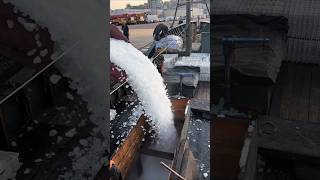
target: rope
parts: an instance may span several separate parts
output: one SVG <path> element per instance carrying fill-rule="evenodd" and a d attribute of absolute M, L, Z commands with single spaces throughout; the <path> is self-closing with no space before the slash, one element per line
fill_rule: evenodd
<path fill-rule="evenodd" d="M 207 2 L 207 0 L 203 0 L 205 3 L 207 10 L 209 14 L 210 17 L 210 12 Z"/>
<path fill-rule="evenodd" d="M 46 70 L 52 65 L 59 60 L 66 54 L 73 50 L 79 43 L 79 41 L 77 41 L 70 47 L 64 51 L 58 56 L 54 59 L 47 65 L 42 69 L 35 74 L 29 79 L 26 81 L 12 92 L 8 95 L 2 99 L 0 100 L 0 104 L 4 103 L 7 100 L 20 90 L 23 88 L 33 80 Z"/>
<path fill-rule="evenodd" d="M 174 25 L 174 24 L 176 17 L 177 12 L 179 5 L 179 1 L 181 0 L 178 0 L 175 11 L 175 13 L 173 21 L 170 27 L 171 29 Z"/>

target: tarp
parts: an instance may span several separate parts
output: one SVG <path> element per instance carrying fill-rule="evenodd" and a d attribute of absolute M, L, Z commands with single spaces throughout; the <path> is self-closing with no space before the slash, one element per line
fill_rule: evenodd
<path fill-rule="evenodd" d="M 242 74 L 250 76 L 268 78 L 275 82 L 282 62 L 285 58 L 286 52 L 286 40 L 288 28 L 288 23 L 285 17 L 262 16 L 244 15 L 213 15 L 213 50 L 213 67 L 224 66 L 224 58 L 222 48 L 222 38 L 225 36 L 259 38 L 269 38 L 271 42 L 263 44 L 242 44 L 235 45 L 232 57 L 231 66 Z"/>
<path fill-rule="evenodd" d="M 173 35 L 169 35 L 164 38 L 160 39 L 161 40 L 156 43 L 156 49 L 161 48 L 166 48 L 170 50 L 181 50 L 183 47 L 183 41 L 181 37 Z"/>

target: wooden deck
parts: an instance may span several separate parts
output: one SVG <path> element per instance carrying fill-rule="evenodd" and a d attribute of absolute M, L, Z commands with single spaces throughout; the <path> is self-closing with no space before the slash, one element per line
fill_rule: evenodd
<path fill-rule="evenodd" d="M 200 180 L 205 179 L 203 173 L 207 173 L 209 176 L 206 178 L 210 179 L 210 174 L 207 172 L 210 168 L 210 158 L 208 158 L 210 155 L 209 143 L 210 141 L 210 132 L 211 122 L 206 119 L 202 114 L 209 113 L 210 109 L 209 105 L 210 97 L 210 82 L 199 82 L 194 97 L 190 101 L 190 105 L 187 110 L 187 114 L 181 134 L 180 141 L 175 151 L 175 157 L 172 163 L 171 167 L 188 180 L 198 179 Z M 179 179 L 172 174 L 170 174 L 169 180 L 174 180 Z M 199 168 L 200 162 L 203 166 L 203 170 L 200 170 Z"/>
<path fill-rule="evenodd" d="M 194 99 L 202 100 L 206 100 L 210 101 L 210 83 L 206 82 L 200 82 L 197 87 L 195 94 Z"/>
<path fill-rule="evenodd" d="M 284 119 L 295 120 L 307 122 L 320 122 L 320 67 L 313 65 L 308 65 L 289 63 L 283 63 L 278 78 L 277 82 L 275 86 L 270 110 L 270 115 Z"/>
<path fill-rule="evenodd" d="M 265 149 L 302 156 L 315 157 L 320 158 L 320 94 L 320 66 L 312 65 L 289 63 L 283 63 L 276 83 L 274 88 L 269 116 L 262 116 L 258 119 L 259 137 L 259 147 Z"/>
<path fill-rule="evenodd" d="M 258 119 L 259 137 L 259 147 L 261 148 L 275 150 L 281 152 L 314 157 L 320 158 L 320 128 L 316 127 L 320 125 L 316 123 L 297 121 L 284 120 L 280 118 L 274 117 L 263 116 Z"/>

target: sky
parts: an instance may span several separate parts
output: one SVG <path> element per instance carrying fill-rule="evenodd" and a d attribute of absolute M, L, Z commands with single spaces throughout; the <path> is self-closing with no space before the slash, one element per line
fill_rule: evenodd
<path fill-rule="evenodd" d="M 132 5 L 136 5 L 143 4 L 147 2 L 147 0 L 110 0 L 110 8 L 113 9 L 120 9 L 125 8 L 128 3 L 130 3 Z M 169 0 L 164 0 L 167 1 Z"/>

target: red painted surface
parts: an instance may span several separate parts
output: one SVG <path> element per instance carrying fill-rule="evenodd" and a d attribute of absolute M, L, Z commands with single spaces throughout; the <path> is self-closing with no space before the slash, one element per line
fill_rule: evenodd
<path fill-rule="evenodd" d="M 112 63 L 110 65 L 110 77 L 111 81 L 118 82 L 120 82 L 126 79 L 126 75 L 125 72 L 120 70 L 117 66 Z M 110 25 L 110 37 L 116 39 L 121 40 L 125 40 L 123 41 L 129 42 L 129 41 L 117 27 L 113 25 Z"/>
<path fill-rule="evenodd" d="M 36 68 L 40 68 L 46 65 L 51 61 L 50 57 L 53 52 L 54 43 L 51 39 L 50 33 L 49 33 L 47 28 L 43 28 L 39 27 L 31 32 L 27 31 L 22 23 L 17 20 L 23 18 L 25 22 L 30 23 L 36 24 L 36 22 L 27 15 L 23 15 L 21 11 L 14 12 L 14 6 L 9 3 L 5 3 L 1 0 L 0 1 L 0 53 L 4 56 L 17 61 L 18 63 Z M 41 63 L 32 63 L 37 56 L 41 58 Z M 47 48 L 48 52 L 45 56 L 40 56 L 40 51 L 46 50 Z M 35 53 L 31 55 L 27 53 L 34 49 L 36 49 Z M 13 25 L 10 29 L 9 25 L 11 21 Z M 37 45 L 36 35 L 39 37 Z M 42 44 L 39 48 L 39 41 Z"/>

